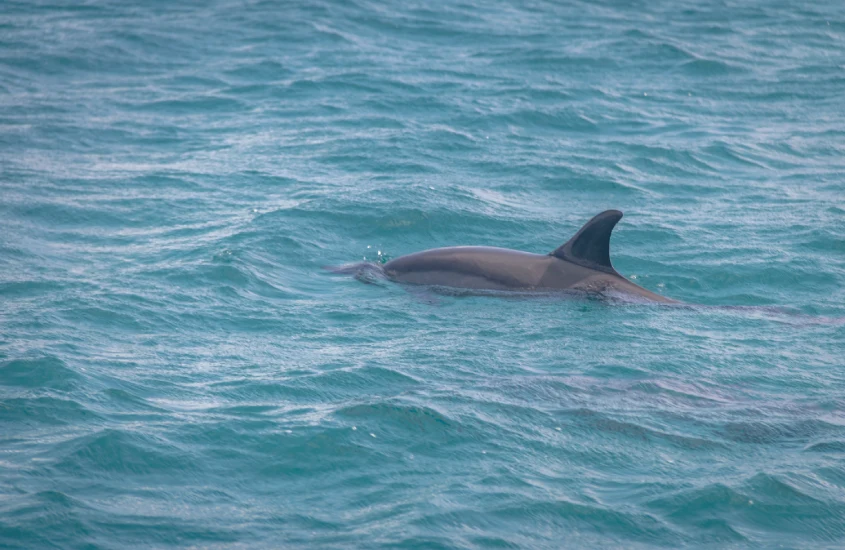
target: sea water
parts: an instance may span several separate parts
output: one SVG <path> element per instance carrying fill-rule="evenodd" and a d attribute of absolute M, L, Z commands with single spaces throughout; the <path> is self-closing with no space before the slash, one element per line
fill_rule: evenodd
<path fill-rule="evenodd" d="M 230 1 L 3 1 L 0 5 L 0 548 L 313 548 L 842 547 L 845 536 L 845 3 L 832 1 L 602 2 Z M 388 259 L 435 246 L 490 245 L 546 254 L 564 242 L 591 216 L 610 207 L 626 212 L 612 239 L 613 266 L 635 283 L 692 306 L 672 307 L 562 296 L 484 296 L 442 293 L 333 274 L 323 267 Z"/>

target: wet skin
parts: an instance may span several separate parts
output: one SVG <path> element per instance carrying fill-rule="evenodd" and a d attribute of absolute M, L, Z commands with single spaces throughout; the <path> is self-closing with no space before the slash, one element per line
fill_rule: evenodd
<path fill-rule="evenodd" d="M 609 240 L 612 229 L 622 216 L 622 212 L 611 210 L 595 216 L 569 241 L 548 255 L 537 254 L 502 248 L 475 246 L 464 246 L 432 249 L 400 257 L 386 263 L 382 269 L 388 278 L 397 282 L 471 289 L 528 291 L 535 290 L 577 290 L 592 292 L 618 291 L 662 303 L 679 303 L 674 300 L 658 295 L 627 280 L 613 269 L 609 257 Z"/>

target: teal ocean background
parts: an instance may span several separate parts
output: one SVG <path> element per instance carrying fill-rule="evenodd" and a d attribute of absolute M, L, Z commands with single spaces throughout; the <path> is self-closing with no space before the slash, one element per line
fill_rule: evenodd
<path fill-rule="evenodd" d="M 50 2 L 4 0 L 0 5 L 0 548 L 629 548 L 662 547 L 842 548 L 845 538 L 845 2 L 373 1 Z M 561 244 L 593 215 L 610 207 L 626 212 L 612 239 L 614 266 L 639 285 L 693 306 L 673 307 L 544 296 L 427 295 L 392 283 L 369 284 L 322 268 L 365 260 L 378 262 L 427 248 L 464 244 L 502 246 L 545 254 Z"/>

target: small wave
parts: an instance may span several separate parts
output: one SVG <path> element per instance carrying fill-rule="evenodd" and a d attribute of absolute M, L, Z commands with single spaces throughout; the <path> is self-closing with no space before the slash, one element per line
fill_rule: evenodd
<path fill-rule="evenodd" d="M 262 59 L 260 60 L 240 63 L 232 67 L 227 68 L 224 72 L 227 76 L 238 80 L 250 82 L 272 82 L 290 78 L 292 74 L 291 70 L 283 64 L 277 61 L 269 59 Z"/>
<path fill-rule="evenodd" d="M 627 420 L 616 419 L 589 409 L 580 408 L 561 413 L 565 417 L 569 417 L 575 426 L 589 430 L 597 430 L 613 437 L 619 436 L 628 440 L 635 441 L 663 443 L 675 448 L 702 451 L 724 449 L 725 445 L 718 441 L 681 434 L 671 433 L 649 427 Z"/>
<path fill-rule="evenodd" d="M 237 112 L 245 110 L 245 105 L 240 101 L 230 98 L 207 95 L 176 99 L 163 99 L 128 105 L 128 107 L 134 110 L 165 114 L 188 115 L 194 114 L 206 116 L 210 113 Z"/>
<path fill-rule="evenodd" d="M 673 528 L 649 513 L 625 512 L 594 504 L 581 503 L 563 500 L 556 501 L 538 501 L 525 503 L 518 506 L 497 508 L 491 514 L 500 521 L 511 523 L 515 526 L 529 524 L 547 529 L 551 528 L 558 529 L 562 528 L 571 529 L 577 532 L 583 531 L 599 533 L 614 539 L 644 543 L 651 542 L 673 543 L 678 544 L 684 539 Z"/>
<path fill-rule="evenodd" d="M 700 538 L 714 542 L 741 542 L 748 541 L 740 524 L 754 503 L 749 496 L 720 483 L 713 483 L 700 488 L 680 491 L 673 495 L 652 500 L 648 504 L 648 508 L 660 512 L 669 521 L 676 525 L 687 526 L 696 532 Z"/>
<path fill-rule="evenodd" d="M 816 419 L 787 421 L 768 420 L 733 422 L 725 423 L 721 429 L 723 437 L 729 440 L 741 443 L 762 444 L 767 444 L 806 440 L 816 437 L 841 433 L 842 429 L 835 425 Z"/>
<path fill-rule="evenodd" d="M 682 70 L 692 75 L 708 77 L 721 77 L 732 74 L 744 73 L 745 71 L 741 68 L 728 63 L 727 62 L 707 59 L 695 59 L 686 62 L 681 65 Z"/>
<path fill-rule="evenodd" d="M 805 452 L 822 453 L 828 453 L 845 454 L 845 440 L 833 440 L 831 441 L 824 441 L 809 445 L 804 450 Z"/>
<path fill-rule="evenodd" d="M 137 475 L 159 475 L 170 474 L 179 477 L 191 475 L 197 471 L 197 464 L 189 454 L 162 440 L 142 434 L 112 429 L 106 429 L 90 435 L 83 436 L 62 444 L 50 453 L 59 457 L 56 467 L 64 471 L 86 476 L 109 476 L 126 474 Z"/>
<path fill-rule="evenodd" d="M 22 427 L 31 423 L 56 426 L 75 425 L 82 425 L 100 420 L 102 417 L 78 402 L 73 400 L 54 397 L 20 397 L 0 400 L 0 421 L 9 422 L 8 426 L 15 426 Z M 18 429 L 10 428 L 8 434 L 17 433 Z M 2 375 L 0 375 L 0 383 L 3 383 Z"/>
<path fill-rule="evenodd" d="M 70 390 L 83 382 L 83 377 L 68 366 L 64 361 L 54 356 L 45 356 L 40 358 L 26 359 L 17 359 L 0 363 L 0 383 L 5 385 L 39 389 L 47 388 L 59 390 Z"/>

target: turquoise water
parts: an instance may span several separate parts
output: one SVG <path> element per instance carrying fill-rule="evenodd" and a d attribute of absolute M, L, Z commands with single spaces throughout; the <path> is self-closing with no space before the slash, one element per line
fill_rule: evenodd
<path fill-rule="evenodd" d="M 277 548 L 842 547 L 845 537 L 845 5 L 839 2 L 367 2 L 4 2 L 0 6 L 0 548 Z M 626 212 L 612 239 L 614 266 L 640 286 L 696 306 L 680 308 L 545 296 L 431 295 L 390 283 L 370 284 L 322 268 L 365 260 L 377 262 L 427 248 L 464 244 L 499 246 L 544 253 L 562 244 L 591 216 L 609 207 Z"/>

